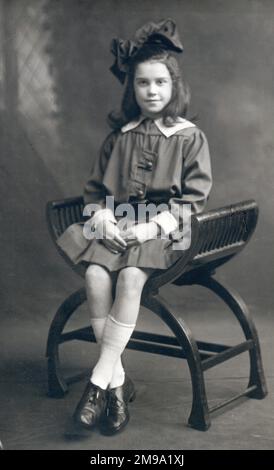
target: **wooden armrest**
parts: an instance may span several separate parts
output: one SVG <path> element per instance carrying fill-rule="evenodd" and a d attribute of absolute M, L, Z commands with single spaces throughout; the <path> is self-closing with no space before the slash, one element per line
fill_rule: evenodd
<path fill-rule="evenodd" d="M 196 271 L 196 275 L 201 274 L 210 273 L 218 267 L 228 261 L 234 256 L 241 251 L 250 239 L 256 227 L 258 216 L 258 204 L 253 200 L 248 200 L 192 216 L 192 226 L 191 245 L 189 249 L 182 253 L 181 257 L 175 264 L 165 271 L 155 273 L 148 282 L 146 287 L 149 289 L 157 289 L 167 283 L 183 284 L 184 279 L 191 279 L 190 272 Z"/>

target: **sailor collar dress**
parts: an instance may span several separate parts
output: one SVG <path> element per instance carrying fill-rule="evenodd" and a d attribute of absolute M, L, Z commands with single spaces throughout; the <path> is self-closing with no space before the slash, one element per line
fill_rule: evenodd
<path fill-rule="evenodd" d="M 82 262 L 99 264 L 111 271 L 117 271 L 128 266 L 133 266 L 146 268 L 165 269 L 172 265 L 183 253 L 174 247 L 177 242 L 173 236 L 183 219 L 183 205 L 190 204 L 193 213 L 201 212 L 205 207 L 212 185 L 210 157 L 206 136 L 196 125 L 182 117 L 172 126 L 165 126 L 162 119 L 153 120 L 141 116 L 139 120 L 130 122 L 117 131 L 113 131 L 106 139 L 102 146 L 99 157 L 95 162 L 90 176 L 84 188 L 84 204 L 97 204 L 98 209 L 93 216 L 94 220 L 107 216 L 115 223 L 115 208 L 121 204 L 129 202 L 133 204 L 166 204 L 168 208 L 153 218 L 162 228 L 167 237 L 163 239 L 149 240 L 140 245 L 131 247 L 123 253 L 113 254 L 98 239 L 86 239 L 83 233 L 83 224 L 74 224 L 65 231 L 58 240 L 58 244 L 74 263 Z M 112 196 L 114 203 L 114 213 L 106 209 L 106 196 Z M 173 204 L 178 206 L 179 216 L 177 222 L 168 209 Z"/>

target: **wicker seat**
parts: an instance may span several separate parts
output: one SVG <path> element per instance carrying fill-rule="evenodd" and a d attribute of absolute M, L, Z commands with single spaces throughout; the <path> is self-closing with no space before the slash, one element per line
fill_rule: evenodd
<path fill-rule="evenodd" d="M 257 399 L 263 399 L 267 393 L 257 332 L 246 305 L 237 293 L 226 287 L 214 278 L 216 270 L 242 250 L 253 234 L 257 222 L 258 208 L 255 201 L 251 200 L 193 216 L 191 246 L 174 265 L 165 271 L 153 275 L 146 284 L 142 295 L 141 304 L 156 314 L 169 328 L 173 334 L 172 336 L 161 335 L 142 331 L 134 331 L 127 347 L 135 350 L 186 359 L 189 367 L 192 384 L 192 407 L 188 421 L 189 425 L 198 430 L 207 430 L 211 424 L 210 413 L 244 396 Z M 182 319 L 175 316 L 159 294 L 159 288 L 169 283 L 179 286 L 199 285 L 207 288 L 219 297 L 236 317 L 246 340 L 234 346 L 195 340 L 189 328 Z M 88 341 L 96 341 L 90 326 L 64 333 L 65 325 L 79 306 L 87 300 L 84 286 L 72 294 L 61 304 L 53 320 L 49 331 L 47 347 L 49 396 L 62 397 L 68 390 L 68 385 L 71 380 L 63 377 L 59 360 L 59 347 L 62 343 L 73 340 Z M 209 409 L 207 398 L 204 377 L 205 371 L 246 351 L 249 353 L 250 366 L 249 381 L 246 388 L 239 394 Z M 68 226 L 83 219 L 82 215 L 84 204 L 82 196 L 58 201 L 52 201 L 47 204 L 47 217 L 49 229 L 54 243 Z M 56 245 L 59 252 L 74 270 L 84 278 L 85 266 L 80 264 L 75 266 Z"/>

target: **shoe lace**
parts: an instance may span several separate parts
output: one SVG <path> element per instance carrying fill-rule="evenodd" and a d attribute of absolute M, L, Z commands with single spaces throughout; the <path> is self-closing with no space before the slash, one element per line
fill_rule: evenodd
<path fill-rule="evenodd" d="M 122 400 L 118 398 L 116 394 L 109 391 L 108 398 L 108 403 L 107 405 L 109 409 L 119 409 L 125 405 L 125 402 Z"/>
<path fill-rule="evenodd" d="M 89 393 L 88 400 L 89 403 L 92 403 L 99 398 L 100 391 L 97 389 L 93 388 Z"/>

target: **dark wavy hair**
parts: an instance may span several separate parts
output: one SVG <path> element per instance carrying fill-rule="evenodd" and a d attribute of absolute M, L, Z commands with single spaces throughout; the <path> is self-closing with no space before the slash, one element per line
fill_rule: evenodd
<path fill-rule="evenodd" d="M 163 121 L 165 125 L 171 127 L 176 123 L 179 117 L 185 117 L 187 112 L 190 101 L 190 91 L 189 87 L 184 81 L 181 75 L 179 65 L 175 56 L 169 51 L 164 49 L 157 45 L 147 45 L 142 47 L 130 62 L 129 65 L 125 90 L 123 95 L 121 108 L 119 112 L 112 111 L 108 116 L 108 122 L 112 128 L 119 129 L 125 124 L 132 120 L 138 119 L 141 112 L 140 108 L 136 101 L 134 87 L 134 82 L 135 72 L 138 64 L 148 61 L 160 62 L 166 65 L 172 79 L 172 96 L 170 101 L 163 111 Z"/>

